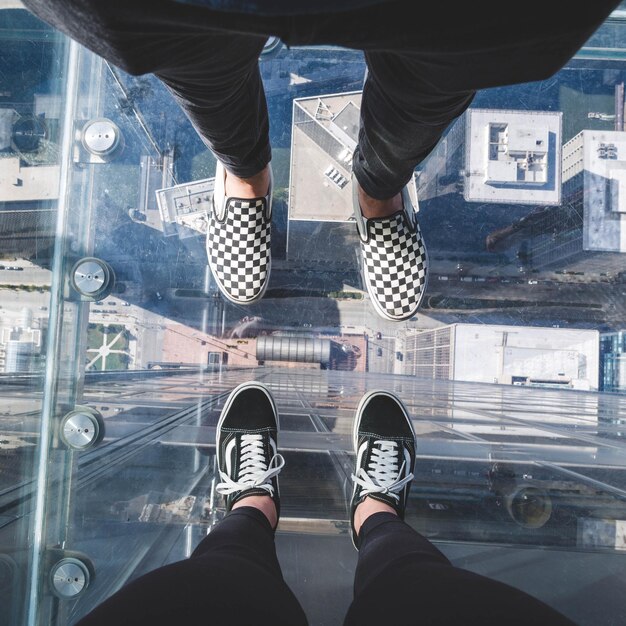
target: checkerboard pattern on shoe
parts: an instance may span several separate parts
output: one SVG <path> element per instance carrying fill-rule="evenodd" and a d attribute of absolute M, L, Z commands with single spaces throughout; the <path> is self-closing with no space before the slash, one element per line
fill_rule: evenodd
<path fill-rule="evenodd" d="M 386 218 L 366 220 L 367 240 L 360 242 L 363 260 L 363 277 L 374 306 L 381 315 L 387 319 L 398 321 L 408 319 L 416 313 L 425 291 L 427 278 L 427 263 L 426 250 L 417 221 L 412 225 L 405 210 Z"/>
<path fill-rule="evenodd" d="M 207 253 L 210 267 L 223 294 L 231 301 L 241 304 L 248 304 L 262 297 L 269 278 L 271 259 L 270 243 L 271 239 L 271 228 L 270 221 L 266 216 L 266 197 L 249 200 L 233 198 L 227 198 L 223 221 L 218 221 L 214 211 L 209 214 L 209 223 L 207 237 Z"/>

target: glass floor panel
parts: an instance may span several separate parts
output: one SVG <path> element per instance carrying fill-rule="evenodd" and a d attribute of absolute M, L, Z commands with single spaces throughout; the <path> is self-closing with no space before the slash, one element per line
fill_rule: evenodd
<path fill-rule="evenodd" d="M 66 39 L 21 9 L 0 9 L 0 602 L 0 625 L 72 624 L 127 582 L 162 565 L 185 558 L 225 512 L 216 490 L 215 427 L 228 393 L 239 383 L 256 379 L 271 388 L 281 415 L 280 444 L 287 463 L 281 476 L 282 516 L 276 542 L 284 572 L 313 625 L 338 624 L 350 601 L 356 554 L 350 542 L 348 509 L 354 458 L 351 446 L 352 419 L 362 393 L 377 388 L 392 390 L 407 404 L 418 436 L 418 459 L 406 519 L 460 566 L 523 588 L 583 625 L 626 623 L 624 555 L 626 551 L 626 207 L 621 191 L 626 160 L 624 109 L 626 13 L 618 9 L 562 71 L 546 81 L 483 91 L 416 172 L 409 189 L 419 199 L 421 228 L 430 250 L 431 276 L 423 308 L 407 323 L 384 322 L 376 315 L 360 277 L 351 211 L 350 155 L 356 129 L 342 121 L 358 113 L 365 68 L 361 53 L 339 48 L 276 48 L 259 59 L 270 111 L 275 183 L 271 282 L 263 301 L 244 308 L 223 300 L 208 269 L 205 246 L 206 217 L 216 162 L 157 78 L 129 76 Z M 545 144 L 522 158 L 510 141 L 523 134 Z M 54 578 L 69 567 L 77 574 L 72 584 Z"/>

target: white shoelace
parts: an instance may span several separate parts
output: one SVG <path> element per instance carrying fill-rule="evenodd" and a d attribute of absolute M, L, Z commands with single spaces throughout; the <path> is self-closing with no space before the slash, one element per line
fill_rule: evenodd
<path fill-rule="evenodd" d="M 403 478 L 399 478 L 407 465 L 405 460 L 398 470 L 398 464 L 397 451 L 398 443 L 394 441 L 382 440 L 375 440 L 373 446 L 372 453 L 368 467 L 368 472 L 362 467 L 358 469 L 357 473 L 352 475 L 353 480 L 362 487 L 361 496 L 365 496 L 374 493 L 381 493 L 389 495 L 399 503 L 399 493 L 404 486 L 413 480 L 414 474 L 410 473 Z"/>
<path fill-rule="evenodd" d="M 266 490 L 270 496 L 274 496 L 274 488 L 270 481 L 274 476 L 278 475 L 284 466 L 285 462 L 281 454 L 275 454 L 267 464 L 262 444 L 263 436 L 255 434 L 244 434 L 241 438 L 241 455 L 238 480 L 232 480 L 225 472 L 219 471 L 222 482 L 216 485 L 216 491 L 223 495 L 229 495 L 239 491 L 255 488 L 260 488 Z"/>

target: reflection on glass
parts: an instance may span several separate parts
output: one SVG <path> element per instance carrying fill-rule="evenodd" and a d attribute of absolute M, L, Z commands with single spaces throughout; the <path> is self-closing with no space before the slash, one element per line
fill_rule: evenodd
<path fill-rule="evenodd" d="M 352 414 L 363 392 L 376 386 L 396 391 L 411 410 L 421 445 L 407 520 L 447 549 L 458 541 L 497 549 L 525 547 L 559 548 L 580 555 L 612 555 L 623 552 L 626 382 L 626 256 L 626 151 L 623 77 L 613 62 L 598 60 L 593 47 L 623 48 L 625 23 L 614 17 L 567 68 L 541 83 L 483 91 L 416 172 L 410 192 L 420 200 L 420 224 L 431 254 L 431 279 L 421 312 L 404 324 L 384 322 L 375 313 L 361 282 L 356 254 L 357 234 L 351 218 L 351 156 L 357 136 L 364 65 L 361 54 L 349 50 L 275 47 L 260 60 L 272 122 L 274 193 L 272 278 L 265 299 L 245 309 L 223 300 L 207 266 L 205 238 L 216 161 L 155 77 L 131 77 L 64 40 L 22 10 L 2 10 L 0 94 L 0 601 L 14 624 L 35 617 L 43 623 L 73 623 L 127 580 L 186 555 L 224 512 L 214 489 L 214 427 L 225 398 L 236 384 L 255 377 L 270 386 L 279 406 L 289 475 L 283 483 L 282 545 L 347 534 Z M 78 588 L 53 588 L 49 573 L 56 567 L 78 567 Z M 546 549 L 544 557 L 576 589 L 563 564 Z"/>

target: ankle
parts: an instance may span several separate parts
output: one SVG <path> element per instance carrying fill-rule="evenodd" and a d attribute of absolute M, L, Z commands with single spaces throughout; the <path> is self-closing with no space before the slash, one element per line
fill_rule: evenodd
<path fill-rule="evenodd" d="M 376 218 L 387 217 L 403 209 L 401 193 L 399 193 L 391 198 L 383 200 L 375 199 L 370 196 L 358 185 L 358 195 L 359 203 L 363 216 L 367 218 Z"/>
<path fill-rule="evenodd" d="M 397 516 L 397 512 L 389 505 L 374 499 L 370 497 L 366 497 L 355 509 L 354 520 L 354 527 L 356 535 L 358 535 L 362 525 L 372 514 L 383 512 L 391 513 Z"/>
<path fill-rule="evenodd" d="M 275 529 L 278 523 L 278 519 L 276 507 L 274 502 L 270 496 L 256 495 L 250 495 L 239 500 L 232 506 L 232 510 L 242 507 L 252 507 L 257 509 L 263 513 L 268 520 L 272 528 Z"/>
<path fill-rule="evenodd" d="M 270 167 L 269 163 L 265 168 L 253 176 L 246 178 L 239 177 L 227 171 L 225 182 L 225 192 L 227 197 L 234 197 L 247 199 L 264 197 L 268 194 L 270 183 Z"/>

